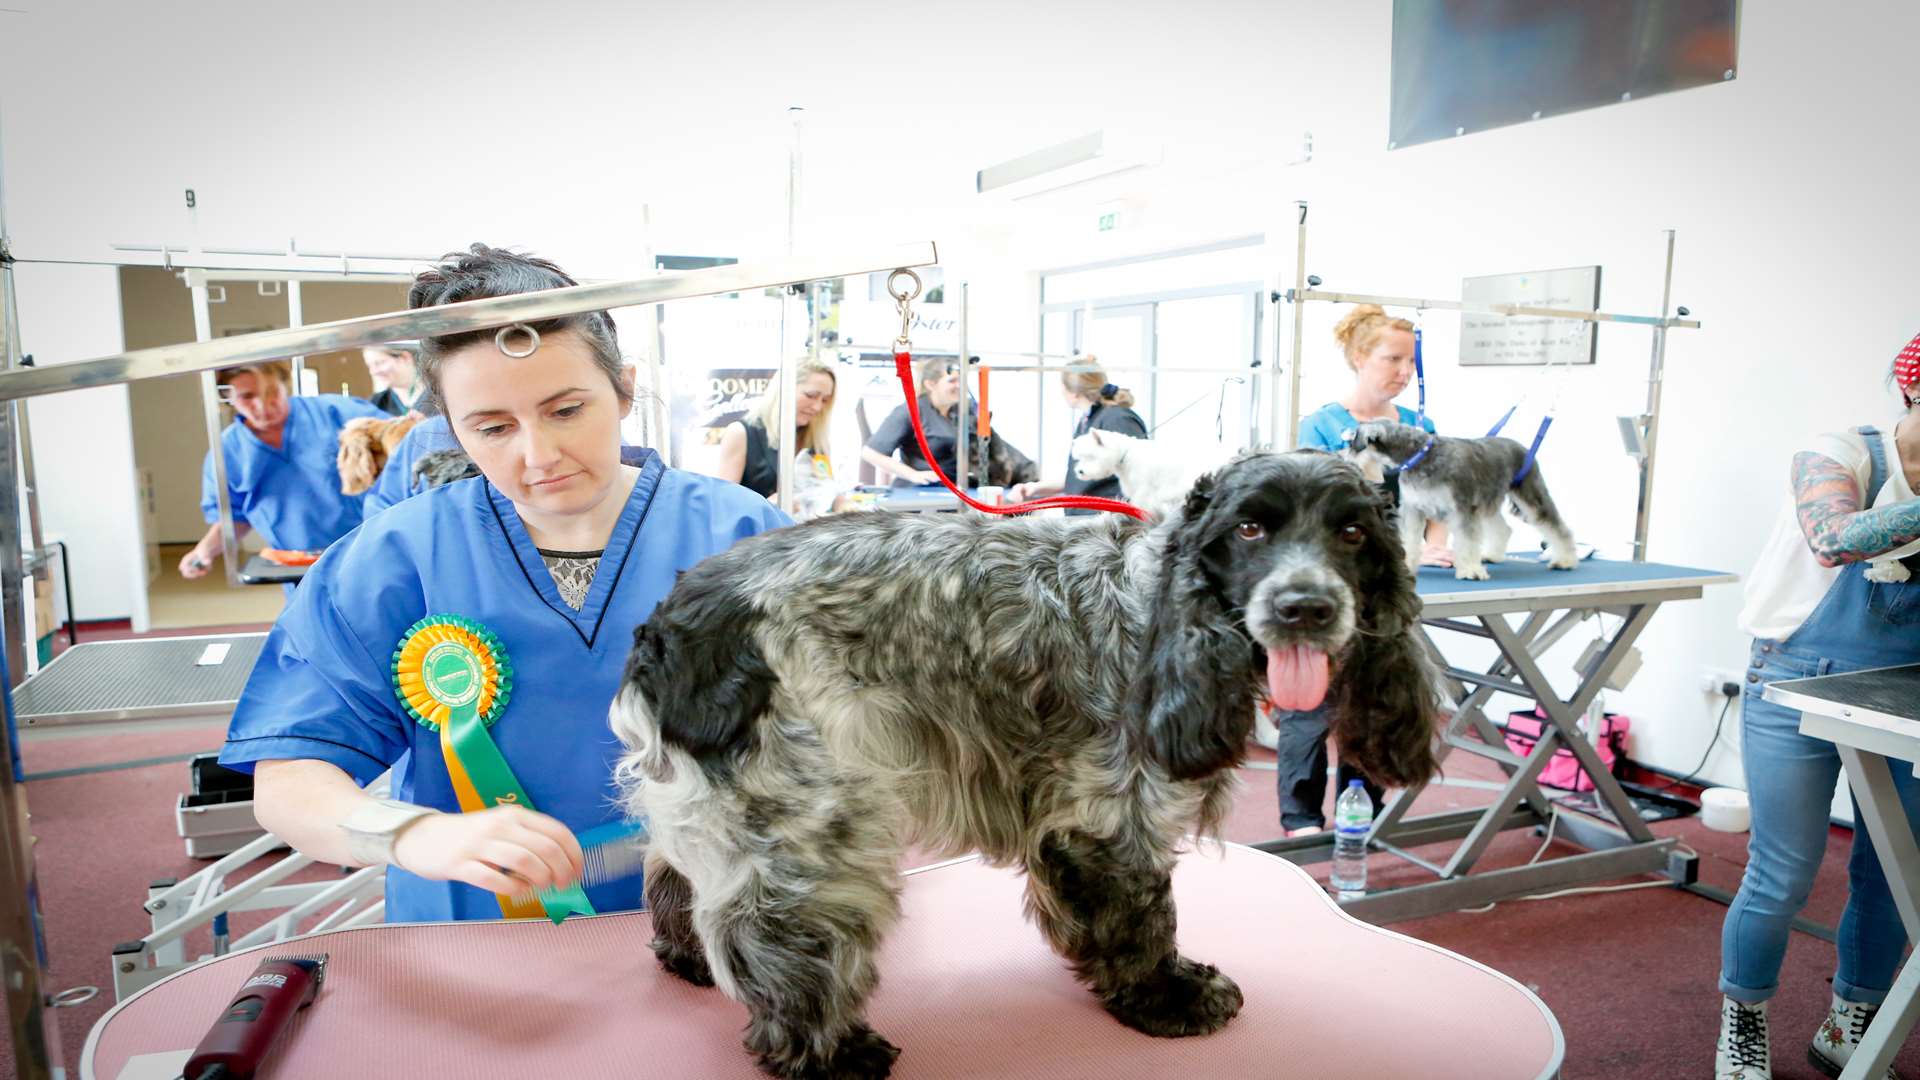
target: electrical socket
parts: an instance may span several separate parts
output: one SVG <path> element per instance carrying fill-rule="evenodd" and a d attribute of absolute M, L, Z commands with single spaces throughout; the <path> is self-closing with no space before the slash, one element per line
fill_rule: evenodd
<path fill-rule="evenodd" d="M 1738 674 L 1724 669 L 1706 668 L 1702 673 L 1700 686 L 1704 693 L 1718 697 L 1733 697 L 1739 695 L 1741 687 Z"/>

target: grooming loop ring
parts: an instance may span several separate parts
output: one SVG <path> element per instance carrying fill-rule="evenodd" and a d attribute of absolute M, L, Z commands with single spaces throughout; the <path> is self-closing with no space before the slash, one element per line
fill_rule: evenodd
<path fill-rule="evenodd" d="M 905 349 L 910 343 L 910 333 L 912 322 L 911 302 L 921 295 L 923 284 L 921 279 L 913 270 L 903 268 L 892 271 L 886 282 L 886 290 L 895 300 L 901 316 L 901 331 L 895 343 L 896 349 Z M 896 282 L 903 277 L 912 283 L 910 291 L 904 287 L 896 287 Z"/>
<path fill-rule="evenodd" d="M 516 323 L 501 328 L 496 332 L 495 341 L 497 349 L 504 355 L 514 358 L 525 358 L 537 351 L 540 345 L 540 336 L 537 330 L 531 326 L 523 323 Z M 516 333 L 524 334 L 526 343 L 524 349 L 517 351 L 508 344 Z"/>
<path fill-rule="evenodd" d="M 84 1004 L 94 999 L 100 992 L 98 986 L 79 986 L 64 990 L 49 996 L 48 1001 L 49 1006 L 55 1008 L 67 1008 Z"/>

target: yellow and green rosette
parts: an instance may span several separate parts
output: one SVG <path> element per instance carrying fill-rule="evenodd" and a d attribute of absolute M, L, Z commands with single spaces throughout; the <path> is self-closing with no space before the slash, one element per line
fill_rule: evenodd
<path fill-rule="evenodd" d="M 463 813 L 506 804 L 535 808 L 487 731 L 504 712 L 513 691 L 513 670 L 504 648 L 495 635 L 477 621 L 455 615 L 432 615 L 414 624 L 401 639 L 392 656 L 392 685 L 403 708 L 414 720 L 439 734 L 440 749 Z M 543 891 L 536 899 L 498 896 L 504 916 L 511 918 L 545 915 L 557 924 L 569 914 L 594 912 L 579 884 L 564 889 Z"/>

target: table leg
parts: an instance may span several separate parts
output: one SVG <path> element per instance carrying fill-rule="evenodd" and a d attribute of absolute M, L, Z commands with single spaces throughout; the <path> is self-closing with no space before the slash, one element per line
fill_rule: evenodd
<path fill-rule="evenodd" d="M 1920 940 L 1920 851 L 1894 785 L 1888 758 L 1841 743 L 1836 744 L 1862 817 L 1855 827 L 1866 827 L 1885 871 L 1891 893 L 1910 939 Z M 1920 1016 L 1920 966 L 1909 956 L 1883 1005 L 1842 1074 L 1842 1080 L 1881 1077 Z"/>

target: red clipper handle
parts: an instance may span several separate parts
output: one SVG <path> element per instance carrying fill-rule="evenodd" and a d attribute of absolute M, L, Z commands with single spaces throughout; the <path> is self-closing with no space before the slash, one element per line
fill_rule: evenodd
<path fill-rule="evenodd" d="M 210 1075 L 221 1080 L 251 1080 L 277 1037 L 298 1010 L 311 1003 L 324 979 L 326 956 L 315 957 L 279 957 L 265 960 L 257 967 L 200 1042 L 182 1072 L 185 1080 L 203 1080 Z"/>

